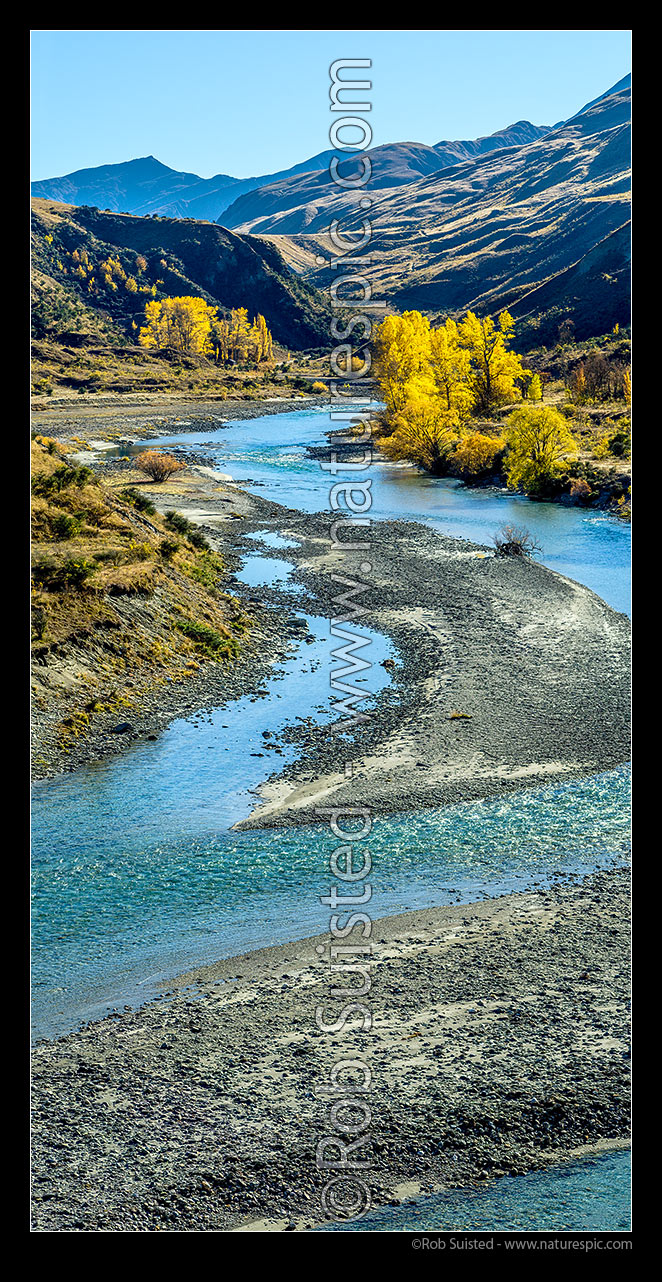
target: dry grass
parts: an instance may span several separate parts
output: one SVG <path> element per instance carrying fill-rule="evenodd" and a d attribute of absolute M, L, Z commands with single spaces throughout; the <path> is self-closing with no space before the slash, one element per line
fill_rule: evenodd
<path fill-rule="evenodd" d="M 83 474 L 82 484 L 49 491 L 49 482 L 67 462 L 66 454 L 57 444 L 36 440 L 32 444 L 33 486 L 43 491 L 33 496 L 33 562 L 35 582 L 32 604 L 34 665 L 33 694 L 39 710 L 58 709 L 61 743 L 85 733 L 95 712 L 139 703 L 141 694 L 167 679 L 182 680 L 191 676 L 202 663 L 233 658 L 250 622 L 237 601 L 224 590 L 224 562 L 210 550 L 194 546 L 185 534 L 173 533 L 159 513 L 139 510 L 115 484 Z M 62 531 L 69 521 L 74 523 L 71 537 Z"/>

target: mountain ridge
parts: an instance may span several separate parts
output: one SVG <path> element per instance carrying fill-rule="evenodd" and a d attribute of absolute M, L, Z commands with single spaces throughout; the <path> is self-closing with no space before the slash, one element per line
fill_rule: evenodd
<path fill-rule="evenodd" d="M 261 187 L 293 179 L 302 174 L 326 171 L 335 150 L 328 149 L 277 172 L 240 179 L 221 173 L 206 179 L 190 172 L 173 170 L 151 155 L 113 164 L 84 168 L 62 176 L 36 181 L 31 184 L 31 196 L 79 206 L 89 204 L 106 210 L 143 216 L 193 217 L 199 220 L 220 221 L 220 214 L 239 198 Z M 463 157 L 507 145 L 510 132 L 516 130 L 522 139 L 541 136 L 548 126 L 536 126 L 527 121 L 519 121 L 504 129 L 477 140 L 442 141 L 432 146 L 414 142 L 389 143 L 373 150 L 372 154 L 388 158 L 388 172 L 394 175 L 398 172 L 397 159 L 401 151 L 402 183 L 415 174 L 416 169 L 408 170 L 406 164 L 418 165 L 418 173 L 431 172 L 436 166 L 437 157 Z"/>
<path fill-rule="evenodd" d="M 326 341 L 330 323 L 330 304 L 319 290 L 291 274 L 276 246 L 267 241 L 237 233 L 210 223 L 195 223 L 174 219 L 156 220 L 45 201 L 33 197 L 33 285 L 36 303 L 33 319 L 40 321 L 40 296 L 65 296 L 67 312 L 100 316 L 127 336 L 144 320 L 145 302 L 152 298 L 192 295 L 227 310 L 246 305 L 254 316 L 262 312 L 276 340 L 295 349 L 319 346 Z M 116 280 L 112 277 L 113 261 L 122 269 Z M 132 277 L 135 287 L 128 289 L 125 282 Z"/>
<path fill-rule="evenodd" d="M 466 313 L 493 314 L 506 307 L 522 322 L 518 330 L 527 343 L 546 342 L 561 322 L 571 319 L 580 338 L 629 323 L 630 76 L 551 129 L 522 120 L 484 139 L 437 144 L 399 143 L 372 148 L 371 262 L 363 268 L 375 293 L 395 310 L 416 309 L 438 318 Z M 129 194 L 150 211 L 168 186 L 168 203 L 180 210 L 217 197 L 223 183 L 228 207 L 218 222 L 179 215 L 128 214 L 65 203 L 58 206 L 58 234 L 66 240 L 85 232 L 130 254 L 145 251 L 157 265 L 161 249 L 175 262 L 164 291 L 201 293 L 227 307 L 247 303 L 264 314 L 279 340 L 294 348 L 324 344 L 329 280 L 327 260 L 336 254 L 327 240 L 331 219 L 339 218 L 346 236 L 361 227 L 364 216 L 353 194 L 331 182 L 327 169 L 305 167 L 335 153 L 321 153 L 275 181 L 236 196 L 237 182 L 226 174 L 208 180 L 170 169 L 152 156 L 101 169 L 106 186 L 119 199 Z M 87 195 L 98 168 L 67 176 Z M 161 272 L 155 264 L 148 281 L 158 289 Z M 70 276 L 59 284 L 68 290 L 80 288 Z M 214 192 L 200 195 L 198 183 L 211 184 Z M 342 165 L 351 169 L 358 157 L 347 154 Z M 54 255 L 47 275 L 59 277 Z M 36 200 L 38 217 L 49 202 Z"/>
<path fill-rule="evenodd" d="M 546 342 L 552 325 L 571 318 L 582 338 L 629 322 L 629 264 L 623 248 L 626 235 L 612 236 L 630 222 L 630 90 L 616 87 L 566 121 L 525 145 L 498 149 L 452 164 L 405 185 L 374 191 L 371 212 L 371 259 L 361 270 L 371 281 L 373 292 L 399 311 L 415 308 L 434 316 L 459 315 L 469 310 L 492 314 L 505 307 L 523 318 L 532 336 Z M 328 282 L 327 259 L 333 256 L 327 233 L 332 218 L 339 219 L 346 237 L 359 232 L 364 215 L 350 195 L 316 174 L 291 180 L 286 190 L 266 187 L 237 202 L 228 213 L 246 211 L 251 200 L 253 218 L 234 222 L 235 229 L 271 240 L 298 274 L 321 286 Z M 523 301 L 526 296 L 532 301 L 545 299 L 549 315 L 543 323 Z M 586 272 L 569 272 L 586 258 Z M 583 293 L 576 293 L 581 275 Z"/>

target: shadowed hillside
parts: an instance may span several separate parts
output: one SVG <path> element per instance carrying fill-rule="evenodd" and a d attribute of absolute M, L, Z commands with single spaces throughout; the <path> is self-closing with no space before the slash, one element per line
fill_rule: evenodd
<path fill-rule="evenodd" d="M 208 179 L 183 171 L 175 171 L 151 156 L 111 165 L 103 165 L 76 171 L 63 176 L 31 183 L 31 196 L 78 205 L 90 204 L 109 212 L 121 212 L 142 216 L 161 215 L 180 218 L 190 217 L 201 220 L 216 220 L 223 211 L 241 195 L 256 188 L 300 173 L 327 167 L 333 151 L 325 151 L 276 173 L 240 179 L 221 173 Z"/>
<path fill-rule="evenodd" d="M 538 127 L 527 121 L 520 121 L 508 128 L 486 137 L 470 141 L 443 141 L 433 146 L 412 142 L 386 144 L 372 149 L 368 152 L 371 162 L 370 195 L 374 199 L 376 193 L 386 193 L 409 184 L 449 166 L 512 146 L 519 146 L 541 137 L 547 132 L 547 127 Z M 317 170 L 299 175 L 286 174 L 280 181 L 264 185 L 235 199 L 219 220 L 229 227 L 286 232 L 305 230 L 309 224 L 319 230 L 316 219 L 331 195 L 337 194 L 339 188 L 332 183 L 329 174 L 329 159 L 335 152 L 325 153 Z M 351 175 L 356 169 L 353 156 L 348 155 L 340 166 L 341 175 Z M 352 210 L 355 201 L 344 192 L 343 206 Z M 320 228 L 325 230 L 328 220 Z"/>
<path fill-rule="evenodd" d="M 277 248 L 263 241 L 209 224 L 175 220 L 139 218 L 35 200 L 33 206 L 34 319 L 38 338 L 57 327 L 60 313 L 63 320 L 59 330 L 81 327 L 91 333 L 112 325 L 128 338 L 144 316 L 145 300 L 191 294 L 226 309 L 246 306 L 252 314 L 262 313 L 277 341 L 297 349 L 319 345 L 328 339 L 328 303 L 316 289 L 290 274 Z M 106 266 L 109 262 L 119 264 L 118 270 Z"/>

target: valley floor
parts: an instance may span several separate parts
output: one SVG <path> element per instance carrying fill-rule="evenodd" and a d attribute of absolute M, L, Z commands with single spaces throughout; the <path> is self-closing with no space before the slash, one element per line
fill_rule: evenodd
<path fill-rule="evenodd" d="M 378 521 L 369 532 L 369 552 L 353 552 L 333 545 L 329 536 L 330 515 L 301 513 L 248 493 L 195 462 L 164 485 L 140 485 L 162 512 L 174 507 L 202 529 L 231 572 L 226 585 L 257 619 L 236 663 L 208 663 L 184 681 L 142 689 L 139 674 L 131 673 L 130 733 L 115 735 L 117 715 L 95 716 L 87 733 L 69 744 L 66 756 L 58 748 L 55 726 L 63 711 L 62 699 L 46 699 L 35 715 L 37 773 L 52 774 L 116 752 L 143 735 L 156 733 L 176 716 L 253 691 L 301 628 L 293 614 L 299 608 L 330 619 L 351 611 L 343 631 L 352 633 L 352 616 L 391 638 L 397 652 L 389 687 L 379 696 L 354 705 L 366 718 L 342 736 L 308 725 L 290 733 L 303 759 L 263 787 L 264 802 L 247 823 L 257 826 L 311 822 L 316 805 L 359 802 L 389 812 L 467 800 L 537 783 L 589 775 L 629 759 L 628 622 L 587 589 L 526 558 L 495 558 L 490 549 L 442 535 L 414 521 Z M 292 540 L 294 547 L 260 552 L 293 562 L 291 583 L 251 590 L 231 573 L 257 547 L 250 534 L 271 531 Z M 38 680 L 57 686 L 58 668 L 67 663 L 66 653 L 49 656 Z M 363 585 L 347 604 L 338 604 L 344 578 Z M 136 480 L 132 472 L 117 472 L 118 488 Z M 371 569 L 362 576 L 360 566 L 367 555 Z M 149 608 L 139 601 L 124 610 Z M 359 655 L 370 663 L 369 645 Z M 352 688 L 354 674 L 343 678 Z"/>
<path fill-rule="evenodd" d="M 138 1011 L 125 1011 L 34 1049 L 34 1229 L 46 1232 L 255 1231 L 310 1230 L 324 1219 L 320 1193 L 329 1176 L 316 1165 L 317 1144 L 334 1130 L 324 1083 L 338 1059 L 364 1059 L 373 1073 L 365 1178 L 375 1206 L 423 1192 L 514 1174 L 627 1140 L 627 877 L 621 869 L 593 875 L 577 886 L 559 876 L 550 888 L 374 921 L 369 996 L 374 1026 L 362 1032 L 353 1017 L 336 1033 L 321 1031 L 314 1013 L 333 1024 L 342 1009 L 329 968 L 328 935 L 225 960 L 174 980 L 169 992 Z M 174 507 L 200 526 L 229 569 L 228 589 L 260 612 L 260 624 L 238 665 L 210 664 L 207 672 L 131 710 L 132 735 L 123 740 L 101 719 L 65 760 L 52 748 L 47 773 L 86 763 L 161 727 L 183 711 L 254 689 L 286 649 L 297 609 L 333 619 L 359 604 L 358 621 L 389 636 L 396 650 L 390 686 L 364 703 L 367 719 L 343 739 L 309 723 L 286 732 L 299 760 L 262 787 L 262 804 L 247 822 L 258 827 L 308 823 L 319 805 L 367 805 L 378 815 L 467 800 L 534 784 L 592 774 L 628 759 L 627 620 L 583 587 L 527 559 L 496 559 L 489 550 L 409 521 L 375 522 L 367 551 L 351 553 L 330 543 L 328 513 L 308 515 L 249 494 L 191 459 L 190 467 L 162 487 L 145 487 L 161 512 Z M 255 532 L 276 532 L 294 544 L 273 554 L 292 562 L 291 578 L 282 585 L 249 589 L 234 577 L 242 558 L 256 553 Z M 367 587 L 347 605 L 337 597 L 359 574 Z M 320 867 L 320 894 L 328 893 L 329 869 Z M 117 486 L 134 483 L 126 467 L 117 471 Z"/>

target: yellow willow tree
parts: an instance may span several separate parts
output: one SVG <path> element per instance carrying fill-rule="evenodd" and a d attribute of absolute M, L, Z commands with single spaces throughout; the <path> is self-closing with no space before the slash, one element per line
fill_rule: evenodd
<path fill-rule="evenodd" d="M 217 361 L 224 363 L 231 361 L 247 361 L 257 364 L 273 360 L 273 340 L 264 317 L 259 314 L 251 324 L 249 320 L 247 308 L 238 308 L 231 311 L 229 317 L 217 317 L 212 328 L 212 345 Z"/>
<path fill-rule="evenodd" d="M 542 401 L 543 397 L 543 391 L 542 382 L 539 374 L 535 372 L 532 376 L 527 389 L 526 390 L 526 398 L 532 401 Z"/>
<path fill-rule="evenodd" d="M 251 357 L 256 364 L 272 361 L 273 357 L 273 340 L 265 319 L 262 315 L 258 314 L 250 328 L 249 337 L 249 348 Z"/>
<path fill-rule="evenodd" d="M 418 312 L 412 310 L 399 317 L 389 316 L 375 329 L 373 351 L 373 371 L 382 398 L 386 404 L 385 423 L 389 430 L 410 401 L 432 390 L 429 361 L 430 345 L 430 324 L 428 319 Z"/>
<path fill-rule="evenodd" d="M 550 407 L 523 407 L 515 410 L 508 418 L 506 437 L 508 447 L 505 466 L 508 487 L 522 489 L 526 494 L 534 495 L 548 492 L 568 461 L 578 453 L 578 446 L 569 429 L 565 417 L 558 411 Z"/>
<path fill-rule="evenodd" d="M 211 332 L 217 316 L 217 310 L 201 299 L 193 297 L 177 297 L 147 303 L 145 309 L 146 325 L 140 330 L 139 343 L 146 348 L 171 349 L 186 354 L 205 355 L 211 351 Z"/>
<path fill-rule="evenodd" d="M 408 461 L 416 463 L 434 475 L 443 475 L 458 435 L 460 423 L 457 411 L 445 409 L 439 399 L 413 389 L 402 413 L 393 416 L 394 431 L 380 440 L 380 444 L 384 454 L 390 461 Z"/>
<path fill-rule="evenodd" d="M 480 318 L 470 311 L 458 327 L 459 342 L 469 354 L 471 365 L 471 379 L 475 414 L 488 414 L 498 406 L 517 399 L 522 396 L 515 382 L 525 374 L 521 358 L 510 350 L 515 321 L 507 311 L 502 311 L 496 324 L 491 317 Z"/>
<path fill-rule="evenodd" d="M 503 439 L 491 437 L 476 431 L 466 433 L 459 442 L 453 456 L 454 469 L 461 477 L 470 479 L 479 477 L 488 473 L 494 466 L 497 456 L 503 451 L 505 443 Z"/>
<path fill-rule="evenodd" d="M 472 385 L 470 352 L 460 344 L 457 323 L 449 318 L 444 324 L 430 331 L 429 366 L 437 393 L 445 409 L 456 411 L 461 421 L 466 419 L 471 412 L 474 396 Z"/>
<path fill-rule="evenodd" d="M 247 308 L 232 309 L 229 324 L 229 349 L 233 360 L 241 360 L 246 358 L 250 339 L 250 325 Z"/>

